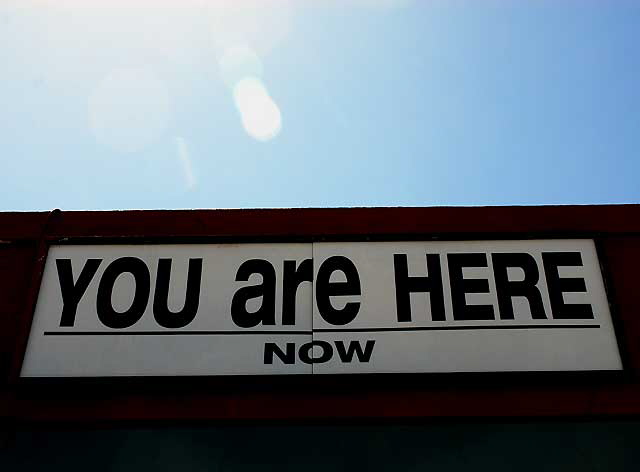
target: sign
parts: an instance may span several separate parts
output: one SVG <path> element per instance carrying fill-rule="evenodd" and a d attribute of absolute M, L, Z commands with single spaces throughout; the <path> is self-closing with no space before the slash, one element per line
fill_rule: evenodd
<path fill-rule="evenodd" d="M 25 377 L 75 377 L 369 373 L 561 371 L 621 370 L 622 366 L 594 242 L 590 240 L 531 240 L 527 241 L 369 242 L 248 244 L 110 245 L 58 245 L 49 250 L 21 375 Z"/>

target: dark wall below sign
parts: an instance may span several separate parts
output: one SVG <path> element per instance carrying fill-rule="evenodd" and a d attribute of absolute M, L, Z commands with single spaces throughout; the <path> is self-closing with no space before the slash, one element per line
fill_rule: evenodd
<path fill-rule="evenodd" d="M 158 470 L 221 471 L 277 470 L 282 472 L 317 471 L 461 471 L 526 472 L 557 471 L 566 472 L 605 471 L 610 472 L 635 471 L 640 463 L 640 450 L 637 446 L 640 432 L 640 422 L 564 422 L 547 423 L 457 423 L 405 426 L 372 424 L 364 426 L 235 426 L 192 428 L 73 430 L 23 430 L 8 438 L 5 448 L 0 451 L 0 470 L 92 471 L 96 472 Z"/>

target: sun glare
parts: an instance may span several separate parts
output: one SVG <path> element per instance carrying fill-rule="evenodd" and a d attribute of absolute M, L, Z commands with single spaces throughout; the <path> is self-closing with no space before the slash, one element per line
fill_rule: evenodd
<path fill-rule="evenodd" d="M 88 104 L 88 124 L 97 141 L 119 152 L 138 152 L 165 135 L 173 112 L 169 104 L 176 98 L 171 95 L 176 89 L 171 82 L 197 65 L 197 61 L 208 58 L 218 70 L 220 82 L 226 86 L 240 114 L 241 123 L 249 136 L 260 141 L 267 141 L 278 135 L 282 127 L 281 111 L 263 84 L 270 76 L 263 66 L 266 55 L 276 54 L 275 48 L 290 34 L 293 17 L 293 3 L 289 0 L 132 0 L 89 1 L 77 0 L 33 0 L 49 11 L 50 27 L 42 32 L 50 49 L 45 56 L 49 65 L 47 79 L 85 93 Z M 213 114 L 228 113 L 220 109 L 212 110 L 212 122 L 218 118 Z M 212 88 L 221 86 L 213 77 Z M 169 64 L 178 74 L 166 70 Z"/>

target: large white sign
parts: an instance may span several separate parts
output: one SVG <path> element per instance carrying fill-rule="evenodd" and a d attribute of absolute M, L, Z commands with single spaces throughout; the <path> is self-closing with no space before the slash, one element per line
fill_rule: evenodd
<path fill-rule="evenodd" d="M 592 240 L 534 240 L 526 241 L 406 242 L 156 245 L 63 245 L 50 247 L 21 375 L 25 377 L 68 377 L 443 372 L 581 371 L 622 369 L 620 357 L 595 246 Z"/>

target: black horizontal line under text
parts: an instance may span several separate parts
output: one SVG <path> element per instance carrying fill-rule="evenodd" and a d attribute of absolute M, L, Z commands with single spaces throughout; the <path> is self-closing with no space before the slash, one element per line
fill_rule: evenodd
<path fill-rule="evenodd" d="M 534 324 L 530 325 L 476 325 L 442 326 L 402 327 L 378 328 L 327 328 L 305 331 L 271 330 L 205 331 L 200 330 L 196 331 L 181 330 L 161 331 L 44 331 L 44 336 L 115 336 L 119 335 L 136 336 L 190 335 L 209 336 L 240 335 L 311 335 L 315 333 L 364 333 L 387 332 L 434 331 L 477 330 L 506 330 L 559 329 L 595 329 L 600 328 L 600 324 L 551 324 L 545 325 Z"/>

